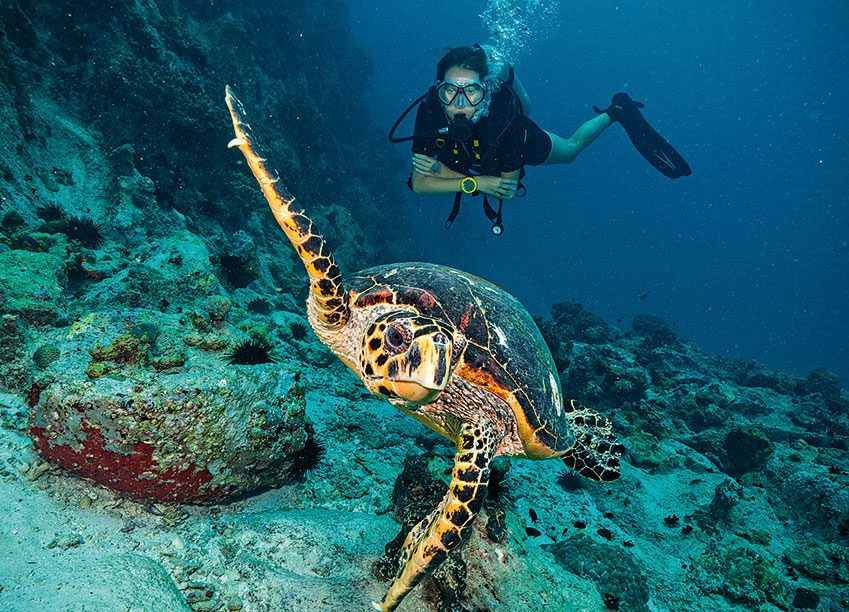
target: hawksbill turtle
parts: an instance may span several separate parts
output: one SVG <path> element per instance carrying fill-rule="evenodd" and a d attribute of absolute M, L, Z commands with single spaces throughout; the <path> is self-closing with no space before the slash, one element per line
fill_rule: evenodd
<path fill-rule="evenodd" d="M 456 455 L 449 489 L 440 504 L 408 533 L 401 549 L 400 567 L 381 603 L 372 603 L 377 610 L 390 611 L 465 538 L 486 497 L 491 459 L 501 455 L 539 459 L 555 458 L 592 480 L 611 481 L 619 477 L 619 459 L 625 448 L 614 438 L 610 421 L 572 400 L 564 402 L 553 358 L 531 316 L 517 300 L 496 285 L 462 271 L 427 263 L 404 263 L 370 268 L 343 279 L 328 245 L 269 165 L 248 123 L 244 107 L 228 85 L 225 95 L 236 137 L 227 146 L 241 149 L 276 219 L 300 257 L 310 278 L 310 291 L 306 303 L 308 318 L 317 336 L 360 378 L 368 389 L 456 444 Z"/>

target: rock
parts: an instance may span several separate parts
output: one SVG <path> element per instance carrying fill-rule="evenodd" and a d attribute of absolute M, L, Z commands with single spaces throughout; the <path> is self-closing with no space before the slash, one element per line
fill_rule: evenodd
<path fill-rule="evenodd" d="M 829 540 L 840 534 L 840 526 L 845 524 L 849 517 L 849 475 L 832 473 L 822 465 L 799 465 L 791 462 L 771 459 L 768 464 L 769 479 L 773 484 L 777 500 L 775 504 L 782 514 L 790 518 L 809 532 L 821 534 Z"/>
<path fill-rule="evenodd" d="M 580 303 L 571 301 L 553 304 L 551 311 L 556 328 L 556 335 L 560 342 L 570 342 L 574 341 L 601 344 L 611 341 L 617 336 L 618 332 L 606 323 L 602 317 L 586 310 Z M 547 341 L 553 340 L 552 333 L 547 331 L 546 336 Z"/>
<path fill-rule="evenodd" d="M 815 393 L 819 394 L 826 399 L 832 399 L 840 396 L 842 391 L 840 385 L 840 381 L 837 375 L 825 369 L 820 368 L 812 371 L 802 385 L 802 392 L 806 394 L 811 394 Z"/>
<path fill-rule="evenodd" d="M 605 602 L 616 602 L 617 607 L 608 609 L 619 609 L 646 612 L 649 610 L 648 603 L 650 595 L 648 582 L 631 554 L 614 544 L 595 542 L 585 534 L 578 534 L 555 544 L 541 546 L 552 554 L 556 562 L 571 573 L 591 579 L 596 585 Z"/>
<path fill-rule="evenodd" d="M 10 391 L 20 393 L 29 386 L 31 379 L 31 365 L 25 358 L 26 338 L 19 315 L 9 314 L 3 314 L 0 318 L 0 391 Z"/>
<path fill-rule="evenodd" d="M 798 609 L 815 609 L 819 606 L 820 598 L 818 593 L 810 589 L 801 587 L 797 589 L 793 600 L 792 607 Z"/>
<path fill-rule="evenodd" d="M 723 445 L 726 457 L 726 471 L 730 476 L 738 477 L 747 472 L 762 468 L 772 451 L 772 445 L 765 435 L 759 430 L 753 427 L 736 427 L 726 435 Z"/>
<path fill-rule="evenodd" d="M 62 550 L 66 550 L 70 548 L 74 548 L 80 546 L 82 543 L 82 538 L 79 534 L 68 535 L 55 538 L 45 546 L 48 549 L 58 548 Z"/>
<path fill-rule="evenodd" d="M 760 367 L 756 367 L 746 372 L 745 378 L 740 383 L 746 386 L 753 387 L 769 388 L 783 394 L 792 394 L 796 388 L 798 381 L 794 376 L 783 372 L 775 371 Z"/>
<path fill-rule="evenodd" d="M 795 545 L 784 552 L 784 556 L 787 563 L 791 566 L 807 576 L 826 584 L 836 585 L 849 583 L 849 552 L 844 545 L 836 543 L 823 543 L 816 541 L 809 541 Z"/>
<path fill-rule="evenodd" d="M 165 610 L 171 612 L 188 612 L 190 609 L 171 578 L 162 566 L 154 560 L 135 554 L 118 554 L 80 565 L 73 557 L 53 558 L 50 563 L 31 566 L 26 579 L 4 582 L 5 590 L 0 591 L 0 607 L 7 610 Z"/>
<path fill-rule="evenodd" d="M 0 298 L 5 312 L 20 315 L 28 324 L 41 325 L 53 323 L 60 317 L 60 303 L 63 297 L 63 290 L 62 286 L 65 281 L 65 262 L 52 253 L 12 250 L 0 254 Z"/>
<path fill-rule="evenodd" d="M 304 447 L 306 440 L 303 391 L 292 380 L 270 368 L 239 368 L 239 374 L 221 378 L 208 374 L 189 374 L 146 376 L 125 379 L 65 380 L 46 387 L 31 415 L 29 429 L 35 446 L 46 458 L 77 475 L 137 498 L 171 502 L 212 503 L 281 484 L 287 477 L 291 456 Z"/>
<path fill-rule="evenodd" d="M 647 314 L 640 314 L 634 317 L 632 324 L 632 328 L 636 334 L 643 337 L 647 345 L 654 347 L 666 345 L 673 345 L 678 343 L 677 335 L 668 324 L 665 320 L 658 316 Z"/>
<path fill-rule="evenodd" d="M 783 609 L 787 606 L 784 600 L 784 590 L 774 564 L 766 557 L 751 547 L 731 544 L 712 547 L 699 557 L 694 565 L 696 582 L 707 592 L 719 592 L 732 602 L 750 607 L 757 607 L 768 602 L 772 603 Z"/>
<path fill-rule="evenodd" d="M 742 488 L 736 481 L 727 480 L 715 486 L 713 498 L 707 507 L 694 513 L 690 518 L 698 525 L 700 529 L 709 535 L 715 535 L 728 527 L 734 508 L 739 505 L 742 495 Z"/>
<path fill-rule="evenodd" d="M 657 438 L 650 433 L 637 430 L 627 438 L 628 444 L 628 454 L 630 461 L 633 465 L 647 469 L 653 469 L 659 467 L 665 458 L 665 453 Z"/>
<path fill-rule="evenodd" d="M 232 302 L 228 297 L 221 295 L 217 295 L 209 298 L 206 302 L 206 309 L 209 315 L 210 320 L 214 323 L 220 323 L 226 319 L 232 308 Z"/>

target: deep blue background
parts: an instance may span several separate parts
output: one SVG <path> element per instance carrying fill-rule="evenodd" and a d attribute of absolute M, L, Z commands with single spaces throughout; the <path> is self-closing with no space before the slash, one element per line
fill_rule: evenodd
<path fill-rule="evenodd" d="M 749 359 L 804 375 L 815 367 L 828 367 L 849 384 L 849 136 L 849 3 L 841 1 L 690 1 L 680 2 L 561 2 L 556 16 L 540 20 L 532 29 L 530 42 L 519 56 L 517 70 L 534 103 L 533 118 L 544 128 L 565 136 L 593 114 L 592 105 L 606 106 L 612 93 L 623 90 L 647 104 L 643 114 L 689 159 L 694 175 L 673 182 L 659 174 L 637 155 L 620 126 L 612 126 L 572 165 L 529 169 L 527 197 L 507 204 L 505 235 L 494 238 L 476 200 L 466 208 L 450 231 L 441 228 L 450 207 L 450 197 L 414 197 L 405 188 L 409 147 L 396 144 L 400 162 L 397 184 L 385 187 L 398 197 L 395 209 L 386 211 L 387 231 L 396 232 L 410 260 L 429 260 L 462 268 L 497 282 L 522 300 L 533 314 L 548 314 L 551 303 L 573 299 L 625 329 L 635 314 L 645 311 L 665 317 L 682 337 L 710 351 Z M 479 16 L 489 3 L 436 0 L 385 3 L 350 0 L 352 22 L 363 47 L 374 57 L 376 70 L 369 99 L 376 129 L 386 130 L 408 103 L 432 83 L 436 62 L 446 47 L 487 41 L 490 35 Z"/>

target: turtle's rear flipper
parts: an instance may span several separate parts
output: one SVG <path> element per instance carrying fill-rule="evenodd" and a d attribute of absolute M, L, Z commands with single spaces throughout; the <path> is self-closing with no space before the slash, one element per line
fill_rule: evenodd
<path fill-rule="evenodd" d="M 610 420 L 578 404 L 575 400 L 571 400 L 564 406 L 565 416 L 575 436 L 575 443 L 561 456 L 565 464 L 587 478 L 599 481 L 613 481 L 620 477 L 620 457 L 626 450 L 613 434 Z"/>

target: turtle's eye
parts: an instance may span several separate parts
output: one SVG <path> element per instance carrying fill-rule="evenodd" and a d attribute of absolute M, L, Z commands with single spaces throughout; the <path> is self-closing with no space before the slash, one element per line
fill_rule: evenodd
<path fill-rule="evenodd" d="M 385 337 L 385 343 L 387 351 L 394 354 L 400 353 L 406 350 L 409 346 L 411 338 L 411 332 L 405 327 L 397 324 L 390 326 L 387 330 Z"/>

